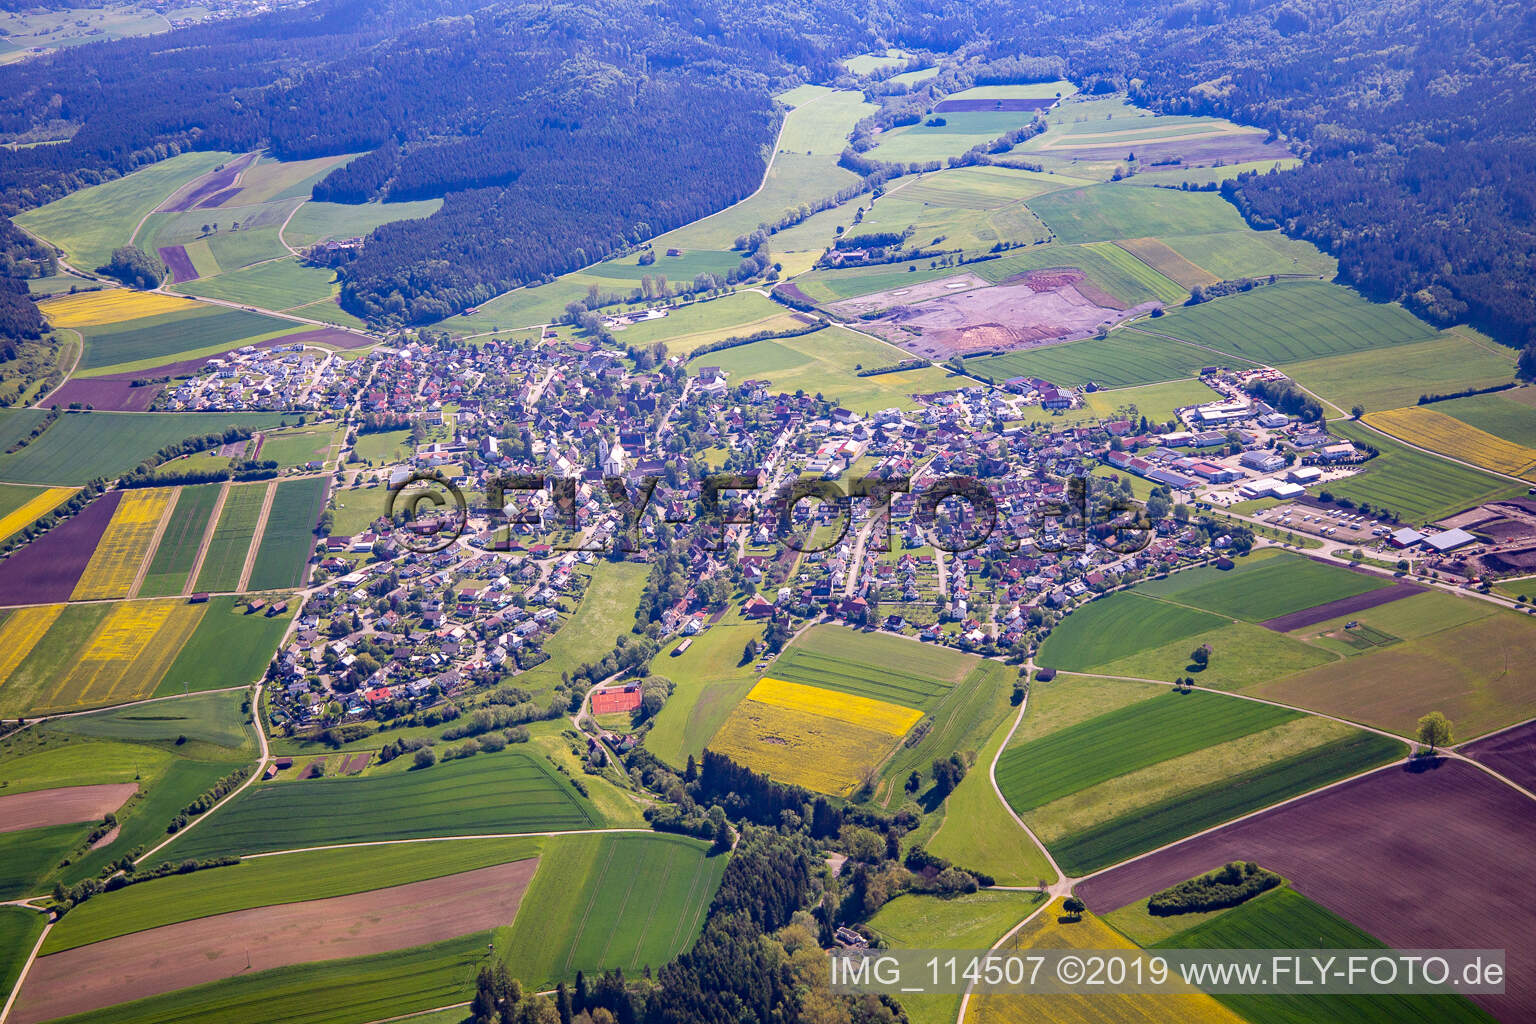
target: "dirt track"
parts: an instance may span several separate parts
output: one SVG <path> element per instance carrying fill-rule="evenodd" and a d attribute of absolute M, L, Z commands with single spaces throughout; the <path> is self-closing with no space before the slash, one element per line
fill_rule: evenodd
<path fill-rule="evenodd" d="M 35 962 L 13 1009 L 10 1024 L 31 1024 L 240 975 L 295 964 L 363 956 L 440 941 L 510 923 L 539 862 L 534 858 L 414 883 L 345 896 L 233 912 L 147 930 L 44 956 Z"/>
<path fill-rule="evenodd" d="M 1527 798 L 1465 763 L 1450 761 L 1423 773 L 1389 768 L 1112 869 L 1081 884 L 1077 890 L 1095 913 L 1114 909 L 1232 860 L 1254 860 L 1290 879 L 1298 891 L 1395 948 L 1506 948 L 1508 979 L 1506 994 L 1475 999 L 1502 1020 L 1536 1020 L 1536 912 L 1528 898 L 1529 883 L 1536 871 L 1536 817 Z M 1470 906 L 1498 908 L 1487 913 L 1468 913 Z"/>
<path fill-rule="evenodd" d="M 99 820 L 107 813 L 116 811 L 138 788 L 136 783 L 123 783 L 65 787 L 0 797 L 0 833 L 72 823 Z"/>

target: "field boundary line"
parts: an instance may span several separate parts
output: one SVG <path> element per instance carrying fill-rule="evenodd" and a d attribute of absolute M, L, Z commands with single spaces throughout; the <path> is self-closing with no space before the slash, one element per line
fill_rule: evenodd
<path fill-rule="evenodd" d="M 1054 894 L 1047 892 L 1040 905 L 1024 918 L 1011 928 L 998 940 L 990 946 L 989 950 L 998 949 L 1043 912 L 1050 907 L 1054 899 Z M 963 993 L 957 1018 L 957 1024 L 964 1024 L 968 1010 L 968 1006 L 975 982 L 970 982 Z"/>
<path fill-rule="evenodd" d="M 201 570 L 232 482 L 226 479 L 223 483 L 213 505 L 199 546 L 181 592 L 182 596 L 190 596 L 195 590 L 195 584 Z"/>
<path fill-rule="evenodd" d="M 466 1008 L 472 1005 L 471 1000 L 458 1003 L 416 1011 L 405 1014 L 368 1022 L 366 1024 L 393 1024 L 443 1012 L 456 1009 Z"/>
<path fill-rule="evenodd" d="M 239 855 L 242 861 L 301 853 L 396 845 L 496 839 L 545 838 L 568 836 L 617 833 L 655 835 L 667 835 L 648 828 L 628 827 L 507 833 L 463 834 L 458 835 L 358 841 L 253 853 Z"/>
<path fill-rule="evenodd" d="M 3 1024 L 8 1019 L 16 999 L 53 925 L 53 921 L 49 920 L 45 925 L 30 953 L 21 966 L 20 970 L 3 1007 L 0 1007 L 0 1024 Z"/>
<path fill-rule="evenodd" d="M 167 502 L 166 507 L 147 546 L 145 554 L 125 598 L 131 600 L 137 598 L 150 566 L 153 561 L 176 508 L 181 499 L 183 487 L 178 485 L 174 490 L 171 500 Z"/>
<path fill-rule="evenodd" d="M 252 536 L 235 590 L 243 593 L 247 587 L 252 570 L 263 541 L 278 482 L 277 478 L 273 479 L 264 492 L 262 505 L 257 520 L 252 529 Z"/>

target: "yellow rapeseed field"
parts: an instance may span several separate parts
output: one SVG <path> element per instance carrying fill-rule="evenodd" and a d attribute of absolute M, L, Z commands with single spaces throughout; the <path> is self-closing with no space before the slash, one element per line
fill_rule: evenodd
<path fill-rule="evenodd" d="M 37 495 L 15 510 L 0 518 L 0 542 L 32 523 L 47 512 L 51 511 L 76 492 L 76 488 L 66 487 L 55 487 L 40 490 Z"/>
<path fill-rule="evenodd" d="M 1367 413 L 1363 418 L 1367 424 L 1409 443 L 1447 455 L 1483 468 L 1536 482 L 1536 451 L 1494 435 L 1449 416 L 1421 406 L 1414 406 L 1387 411 Z"/>
<path fill-rule="evenodd" d="M 1012 994 L 976 995 L 971 1001 L 967 1019 L 982 1024 L 1145 1024 L 1177 1021 L 1183 1024 L 1243 1024 L 1244 1019 L 1207 994 L 1120 994 Z M 1056 900 L 1025 926 L 1007 945 L 1009 949 L 1083 950 L 1137 949 L 1135 945 L 1089 913 L 1076 923 L 1061 923 L 1062 903 Z"/>
<path fill-rule="evenodd" d="M 834 796 L 847 796 L 862 782 L 865 771 L 876 767 L 896 744 L 896 737 L 887 732 L 859 726 L 807 710 L 748 699 L 741 701 L 708 744 L 709 748 L 776 780 Z"/>
<path fill-rule="evenodd" d="M 159 293 L 143 292 L 117 288 L 62 296 L 39 303 L 40 310 L 52 326 L 66 328 L 104 326 L 194 308 L 194 302 Z"/>
<path fill-rule="evenodd" d="M 140 567 L 149 553 L 149 547 L 159 523 L 174 496 L 174 488 L 154 488 L 129 491 L 125 493 L 71 595 L 72 600 L 110 599 L 127 597 Z"/>
<path fill-rule="evenodd" d="M 139 699 L 150 695 L 206 611 L 206 605 L 192 605 L 170 600 L 166 601 L 122 603 L 114 606 L 68 672 L 37 699 L 37 711 L 48 713 Z"/>
<path fill-rule="evenodd" d="M 794 682 L 765 677 L 754 686 L 746 699 L 766 705 L 807 712 L 892 736 L 902 736 L 922 718 L 922 712 L 883 701 Z"/>
<path fill-rule="evenodd" d="M 61 604 L 17 609 L 5 622 L 0 634 L 0 686 L 4 683 L 26 658 L 59 616 L 65 606 Z"/>

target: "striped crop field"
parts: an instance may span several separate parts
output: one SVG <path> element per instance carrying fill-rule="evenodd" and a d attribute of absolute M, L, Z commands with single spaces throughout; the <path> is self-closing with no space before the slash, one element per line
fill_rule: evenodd
<path fill-rule="evenodd" d="M 78 489 L 71 487 L 53 487 L 39 490 L 34 497 L 0 518 L 0 542 L 32 523 L 45 514 L 51 511 L 73 494 Z"/>
<path fill-rule="evenodd" d="M 266 482 L 229 485 L 224 504 L 210 541 L 194 587 L 198 591 L 230 592 L 237 588 L 251 546 L 268 486 Z"/>
<path fill-rule="evenodd" d="M 51 627 L 63 609 L 63 604 L 20 608 L 6 619 L 0 629 L 0 685 L 1 687 Z"/>
<path fill-rule="evenodd" d="M 1492 471 L 1536 481 L 1536 450 L 1502 438 L 1442 413 L 1420 406 L 1412 406 L 1388 411 L 1366 413 L 1363 419 L 1367 424 L 1410 444 L 1429 449 Z"/>
<path fill-rule="evenodd" d="M 770 706 L 811 713 L 895 736 L 902 736 L 923 717 L 920 711 L 865 697 L 772 678 L 764 678 L 749 692 L 747 699 Z"/>
<path fill-rule="evenodd" d="M 121 603 L 114 606 L 71 667 L 39 696 L 36 710 L 49 713 L 140 699 L 153 693 L 161 677 L 194 631 L 207 606 L 171 601 Z"/>
<path fill-rule="evenodd" d="M 169 488 L 132 490 L 123 496 L 71 596 L 71 600 L 113 599 L 127 597 L 140 567 L 147 556 L 149 546 L 175 492 Z"/>
<path fill-rule="evenodd" d="M 1147 264 L 1162 275 L 1186 288 L 1210 285 L 1220 280 L 1216 275 L 1187 259 L 1158 238 L 1119 239 L 1116 244 Z"/>
<path fill-rule="evenodd" d="M 188 300 L 157 293 L 133 291 L 126 289 L 109 289 L 70 295 L 44 301 L 38 305 L 45 318 L 55 328 L 68 328 L 102 326 L 195 308 Z"/>
<path fill-rule="evenodd" d="M 873 774 L 909 729 L 923 717 L 920 711 L 852 694 L 765 678 L 737 705 L 710 742 L 708 747 L 777 780 L 831 795 L 846 796 Z"/>

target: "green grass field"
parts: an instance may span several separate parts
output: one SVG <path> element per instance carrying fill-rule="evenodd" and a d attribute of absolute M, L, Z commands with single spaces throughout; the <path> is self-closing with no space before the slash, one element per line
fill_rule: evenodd
<path fill-rule="evenodd" d="M 615 332 L 615 339 L 627 346 L 647 346 L 656 342 L 665 342 L 675 353 L 687 353 L 701 341 L 693 340 L 733 334 L 750 334 L 760 329 L 749 325 L 787 313 L 785 307 L 755 292 L 737 292 L 713 300 L 691 303 L 669 313 L 666 317 L 623 328 Z"/>
<path fill-rule="evenodd" d="M 719 886 L 727 857 L 709 854 L 706 843 L 674 835 L 593 835 L 554 838 L 511 926 L 497 930 L 497 949 L 513 974 L 529 986 L 543 990 L 562 980 L 570 983 L 578 969 L 591 977 L 603 969 L 620 968 L 629 976 L 649 965 L 654 971 L 691 946 L 702 928 L 706 911 Z"/>
<path fill-rule="evenodd" d="M 141 585 L 138 596 L 145 597 L 174 596 L 183 591 L 220 489 L 219 484 L 204 484 L 183 487 L 178 496 L 169 521 Z"/>
<path fill-rule="evenodd" d="M 184 353 L 220 346 L 220 350 L 236 348 L 252 339 L 299 327 L 293 323 L 244 310 L 227 309 L 188 302 L 189 310 L 133 321 L 117 326 L 89 327 L 81 329 L 85 337 L 85 350 L 80 363 L 80 370 L 100 370 L 121 365 L 172 361 Z"/>
<path fill-rule="evenodd" d="M 267 261 L 255 265 L 236 268 L 216 276 L 204 277 L 175 286 L 174 290 L 180 293 L 245 304 L 270 310 L 287 310 L 328 299 L 338 292 L 335 272 L 326 268 L 307 266 L 296 258 L 270 259 L 278 253 L 265 252 L 252 254 Z"/>
<path fill-rule="evenodd" d="M 1162 383 L 1126 388 L 1103 390 L 1087 395 L 1085 407 L 1090 416 L 1101 419 L 1111 419 L 1133 408 L 1137 416 L 1145 416 L 1155 424 L 1172 420 L 1178 408 L 1212 401 L 1217 393 L 1195 380 L 1176 380 Z"/>
<path fill-rule="evenodd" d="M 1203 345 L 1242 358 L 1274 365 L 1430 340 L 1437 332 L 1398 306 L 1369 303 L 1345 286 L 1322 282 L 1300 281 L 1263 287 L 1173 311 L 1145 328 L 1159 333 Z"/>
<path fill-rule="evenodd" d="M 1432 340 L 1287 364 L 1283 368 L 1287 375 L 1343 412 L 1360 403 L 1368 411 L 1388 410 L 1416 404 L 1421 395 L 1487 387 L 1509 382 L 1513 377 L 1515 352 L 1488 340 L 1469 337 L 1459 331 L 1445 331 Z M 1496 409 L 1500 396 L 1492 395 L 1435 404 L 1435 410 L 1454 416 L 1460 403 L 1484 403 Z M 1511 418 L 1516 422 L 1532 419 L 1529 410 L 1517 406 Z"/>
<path fill-rule="evenodd" d="M 1153 948 L 1202 950 L 1319 948 L 1376 950 L 1387 948 L 1385 944 L 1287 887 L 1280 887 L 1156 943 Z M 1252 995 L 1215 995 L 1216 999 L 1254 1024 L 1346 1024 L 1390 1024 L 1411 1019 L 1441 1022 L 1469 1021 L 1484 1022 L 1492 1019 L 1472 1002 L 1458 995 L 1378 996 Z"/>
<path fill-rule="evenodd" d="M 91 826 L 81 824 L 65 824 L 47 827 L 0 833 L 0 899 L 10 899 L 41 894 L 45 878 L 55 869 L 59 862 L 89 834 Z"/>
<path fill-rule="evenodd" d="M 1256 278 L 1271 275 L 1305 275 L 1331 278 L 1337 271 L 1337 260 L 1307 242 L 1288 238 L 1279 231 L 1253 231 L 1245 227 L 1238 231 L 1198 234 L 1178 232 L 1165 236 L 1161 239 L 1179 254 L 1221 279 L 1234 280 L 1246 277 Z M 1192 174 L 1199 172 L 1191 170 L 1179 173 Z"/>
<path fill-rule="evenodd" d="M 149 165 L 129 175 L 72 193 L 47 205 L 17 215 L 17 223 L 62 249 L 70 263 L 88 272 L 109 261 L 112 248 L 127 244 L 137 222 L 170 196 L 176 189 L 232 158 L 234 154 L 218 152 L 197 152 L 184 154 Z"/>
<path fill-rule="evenodd" d="M 965 656 L 943 649 L 881 634 L 863 634 L 835 626 L 818 626 L 773 661 L 765 672 L 767 676 L 861 696 L 926 711 L 934 709 L 974 662 Z M 944 658 L 923 657 L 930 653 L 948 655 Z"/>
<path fill-rule="evenodd" d="M 698 757 L 731 710 L 754 684 L 753 660 L 742 662 L 744 644 L 760 636 L 759 628 L 730 613 L 724 619 L 696 637 L 682 656 L 669 656 L 681 641 L 672 641 L 651 664 L 651 674 L 664 676 L 674 682 L 674 691 L 655 718 L 644 740 L 645 748 L 669 764 L 681 768 L 690 754 Z"/>
<path fill-rule="evenodd" d="M 46 915 L 18 907 L 0 907 L 0 1004 L 8 997 L 24 963 L 36 942 L 46 922 Z"/>
<path fill-rule="evenodd" d="M 633 631 L 635 610 L 648 577 L 647 565 L 632 562 L 612 563 L 603 562 L 594 565 L 591 580 L 579 605 L 571 616 L 544 646 L 550 660 L 518 676 L 518 686 L 533 693 L 541 693 L 554 688 L 568 667 L 597 661 L 613 651 L 617 638 Z"/>
<path fill-rule="evenodd" d="M 880 781 L 875 790 L 873 801 L 883 810 L 899 808 L 906 795 L 903 787 L 911 771 L 925 773 L 935 760 L 960 752 L 968 756 L 974 755 L 1010 711 L 1007 700 L 1015 673 L 1012 667 L 993 661 L 983 661 L 928 709 L 933 724 L 917 743 L 899 747 L 882 768 Z"/>
<path fill-rule="evenodd" d="M 639 285 L 644 277 L 650 276 L 654 280 L 663 277 L 673 285 L 690 284 L 698 273 L 710 273 L 723 277 L 737 267 L 743 254 L 738 251 L 700 250 L 687 251 L 677 256 L 667 255 L 665 248 L 657 252 L 653 247 L 654 263 L 641 265 L 639 253 L 602 261 L 582 271 L 586 276 L 609 280 L 609 287 L 617 288 L 621 281 L 627 288 Z"/>
<path fill-rule="evenodd" d="M 1054 192 L 1031 200 L 1029 205 L 1055 232 L 1060 241 L 1077 243 L 1180 234 L 1194 234 L 1246 230 L 1241 214 L 1218 193 L 1136 188 L 1122 182 Z"/>
<path fill-rule="evenodd" d="M 1343 420 L 1329 421 L 1330 431 L 1354 442 L 1376 448 L 1380 454 L 1362 466 L 1359 473 L 1325 485 L 1333 495 L 1394 512 L 1407 523 L 1422 524 L 1495 498 L 1524 495 L 1526 487 L 1409 447 L 1360 424 Z"/>
<path fill-rule="evenodd" d="M 1014 376 L 1037 376 L 1064 386 L 1078 386 L 1092 381 L 1105 388 L 1123 388 L 1195 377 L 1217 357 L 1208 351 L 1168 339 L 1125 330 L 1115 330 L 1105 339 L 1092 339 L 1031 349 L 967 361 L 967 370 L 1000 382 Z"/>
<path fill-rule="evenodd" d="M 212 759 L 234 759 L 254 756 L 256 745 L 252 735 L 249 714 L 241 710 L 244 695 L 240 693 L 197 693 L 177 699 L 113 709 L 59 720 L 51 727 L 63 732 L 86 737 L 175 747 L 175 753 L 183 756 L 193 751 L 215 755 Z M 205 752 L 192 745 L 197 743 L 220 749 Z"/>
<path fill-rule="evenodd" d="M 834 327 L 797 338 L 761 341 L 697 357 L 697 365 L 719 366 L 730 374 L 733 382 L 749 379 L 767 379 L 776 391 L 792 394 L 798 390 L 835 400 L 850 410 L 863 413 L 894 406 L 909 408 L 916 406 L 910 395 L 954 388 L 954 379 L 944 370 L 934 367 L 857 378 L 857 366 L 868 368 L 890 365 L 911 357 L 909 353 L 848 329 Z"/>
<path fill-rule="evenodd" d="M 401 844 L 339 850 L 311 851 L 246 859 L 232 866 L 150 880 L 98 897 L 77 908 L 49 934 L 44 955 L 152 928 L 245 909 L 333 897 L 441 877 L 541 855 L 553 841 L 530 836 L 526 838 L 464 840 L 431 845 Z"/>
<path fill-rule="evenodd" d="M 16 454 L 0 455 L 0 479 L 26 483 L 80 484 L 97 477 L 112 479 L 129 471 L 165 445 L 212 432 L 220 432 L 232 426 L 246 426 L 254 429 L 278 425 L 281 414 L 245 412 L 215 413 L 129 413 L 91 412 L 87 413 L 65 413 L 39 437 Z"/>
<path fill-rule="evenodd" d="M 1458 399 L 1433 405 L 1434 411 L 1449 415 L 1470 425 L 1510 441 L 1530 447 L 1536 447 L 1536 389 L 1526 386 L 1511 392 L 1491 394 Z"/>
<path fill-rule="evenodd" d="M 1035 117 L 1032 111 L 988 111 L 947 112 L 914 125 L 893 129 L 879 136 L 877 144 L 868 154 L 871 159 L 892 163 L 925 163 L 960 156 L 976 145 L 987 143 L 1029 123 Z M 1054 83 L 1039 83 L 1041 89 L 1049 87 L 1053 93 L 1059 87 Z M 928 123 L 934 120 L 943 120 L 943 125 Z M 1069 90 L 1070 85 L 1062 83 Z"/>
<path fill-rule="evenodd" d="M 1121 592 L 1094 601 L 1075 611 L 1054 628 L 1041 649 L 1036 661 L 1040 665 L 1077 671 L 1088 671 L 1105 662 L 1216 628 L 1224 624 L 1226 620 L 1209 612 L 1168 604 L 1134 592 Z"/>
<path fill-rule="evenodd" d="M 160 856 L 171 859 L 299 848 L 314 845 L 398 838 L 521 832 L 590 827 L 598 822 L 589 802 L 541 760 L 515 749 L 441 764 L 428 769 L 357 778 L 328 778 L 253 787 Z"/>
<path fill-rule="evenodd" d="M 312 461 L 325 459 L 334 443 L 338 440 L 338 428 L 330 424 L 318 424 L 266 433 L 259 458 L 276 460 L 282 468 L 303 466 Z"/>
<path fill-rule="evenodd" d="M 914 949 L 987 949 L 1040 904 L 1032 893 L 985 891 L 949 898 L 912 894 L 902 894 L 884 905 L 866 924 L 888 947 Z M 904 994 L 899 999 L 912 1024 L 953 1024 L 957 1017 L 960 1001 L 959 994 Z"/>
<path fill-rule="evenodd" d="M 1008 747 L 998 765 L 997 778 L 1006 800 L 1020 813 L 1121 775 L 1223 742 L 1277 726 L 1299 717 L 1299 712 L 1251 701 L 1243 701 L 1198 691 L 1190 694 L 1167 694 L 1109 712 L 1023 744 Z"/>
<path fill-rule="evenodd" d="M 189 689 L 195 691 L 250 685 L 263 674 L 294 614 L 293 609 L 283 615 L 248 614 L 233 596 L 215 596 L 210 599 L 208 608 L 189 641 L 167 671 L 155 696 L 168 696 Z"/>
<path fill-rule="evenodd" d="M 259 550 L 253 565 L 247 588 L 259 591 L 296 587 L 303 581 L 307 562 L 314 550 L 316 527 L 325 503 L 328 479 L 324 477 L 307 477 L 301 479 L 280 481 L 277 486 Z"/>
<path fill-rule="evenodd" d="M 1334 660 L 1328 652 L 1289 636 L 1246 622 L 1228 624 L 1208 632 L 1184 638 L 1099 665 L 1094 671 L 1101 675 L 1168 680 L 1187 675 L 1194 677 L 1200 686 L 1224 689 L 1240 689 L 1254 684 L 1316 667 Z M 1190 662 L 1192 649 L 1203 645 L 1210 648 L 1209 662 L 1204 669 Z"/>
<path fill-rule="evenodd" d="M 1231 571 L 1197 569 L 1171 575 L 1167 579 L 1150 581 L 1140 587 L 1138 593 L 1227 616 L 1257 622 L 1392 585 L 1391 580 L 1283 551 L 1267 559 L 1246 561 Z"/>
<path fill-rule="evenodd" d="M 1075 875 L 1088 873 L 1240 816 L 1401 757 L 1408 753 L 1405 744 L 1376 734 L 1358 733 L 1313 750 L 1190 789 L 1175 797 L 1096 824 L 1052 844 L 1052 851 L 1063 870 Z"/>
<path fill-rule="evenodd" d="M 74 1024 L 190 1024 L 213 1021 L 223 1024 L 266 1024 L 277 1019 L 292 1024 L 355 1024 L 468 1001 L 475 993 L 475 980 L 492 933 L 480 932 L 439 943 L 360 958 L 293 966 L 242 976 L 61 1019 Z"/>
<path fill-rule="evenodd" d="M 224 504 L 207 549 L 193 589 L 204 592 L 228 592 L 237 589 L 247 555 L 256 539 L 254 535 L 269 484 L 263 481 L 229 485 Z"/>
<path fill-rule="evenodd" d="M 308 246 L 330 238 L 341 239 L 365 236 L 377 226 L 399 220 L 419 219 L 434 213 L 443 204 L 440 199 L 392 203 L 371 203 L 355 205 L 307 201 L 293 215 L 282 235 L 288 243 L 298 247 Z"/>
<path fill-rule="evenodd" d="M 1049 883 L 1056 881 L 1056 875 L 1037 846 L 1012 818 L 1007 807 L 993 791 L 988 771 L 991 761 L 1007 734 L 1012 719 L 1006 716 L 984 747 L 978 751 L 975 764 L 944 803 L 944 822 L 926 844 L 928 850 L 964 867 L 992 874 L 999 885 L 1034 885 L 1042 879 Z"/>

